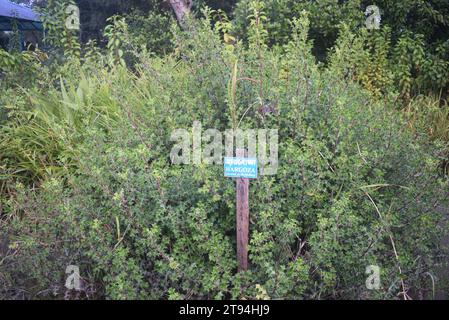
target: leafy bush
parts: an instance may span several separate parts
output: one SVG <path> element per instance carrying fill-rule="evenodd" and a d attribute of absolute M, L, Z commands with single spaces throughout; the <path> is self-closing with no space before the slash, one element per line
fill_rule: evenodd
<path fill-rule="evenodd" d="M 77 60 L 80 56 L 80 46 L 76 30 L 68 29 L 66 22 L 69 15 L 66 11 L 67 6 L 77 4 L 72 0 L 49 0 L 45 8 L 41 9 L 41 20 L 46 31 L 44 39 L 45 44 L 49 46 L 49 49 L 54 51 L 53 57 L 60 60 Z"/>
<path fill-rule="evenodd" d="M 425 135 L 407 130 L 406 121 L 394 108 L 374 99 L 358 85 L 345 79 L 336 66 L 321 70 L 315 63 L 307 36 L 309 23 L 306 14 L 295 20 L 292 39 L 283 47 L 268 48 L 263 13 L 254 6 L 250 24 L 248 50 L 239 42 L 233 45 L 223 44 L 221 28 L 210 28 L 210 12 L 200 21 L 191 21 L 192 28 L 175 34 L 176 52 L 162 58 L 141 54 L 133 72 L 119 64 L 106 71 L 87 75 L 77 90 L 73 82 L 61 86 L 61 94 L 50 93 L 51 105 L 69 110 L 67 116 L 51 118 L 62 133 L 54 143 L 66 143 L 68 138 L 77 140 L 75 162 L 73 174 L 59 178 L 50 174 L 38 192 L 19 185 L 5 204 L 7 213 L 1 221 L 8 244 L 0 264 L 1 295 L 9 297 L 64 297 L 64 271 L 68 264 L 80 265 L 85 296 L 115 299 L 303 298 L 403 298 L 411 288 L 420 291 L 425 283 L 422 279 L 426 272 L 432 272 L 436 255 L 443 252 L 439 245 L 444 224 L 436 208 L 446 199 L 447 181 L 437 170 L 440 148 L 426 141 Z M 191 128 L 193 121 L 201 121 L 203 128 L 279 128 L 279 168 L 276 175 L 260 177 L 250 183 L 250 270 L 237 274 L 235 258 L 235 188 L 233 180 L 223 178 L 221 166 L 178 166 L 170 163 L 170 134 L 176 128 Z M 380 265 L 382 288 L 371 292 L 365 286 L 367 265 Z M 267 103 L 276 111 L 271 113 L 261 112 Z M 64 167 L 72 155 L 58 159 Z M 77 124 L 81 123 L 82 130 L 69 133 Z M 63 87 L 72 87 L 69 95 Z M 102 125 L 91 125 L 98 120 Z"/>
<path fill-rule="evenodd" d="M 139 11 L 135 11 L 125 16 L 126 20 L 128 23 L 131 36 L 135 43 L 134 45 L 137 47 L 145 46 L 147 50 L 155 53 L 161 55 L 171 52 L 173 49 L 172 41 L 173 35 L 171 32 L 172 24 L 176 22 L 166 13 L 160 13 L 151 11 L 146 15 Z"/>
<path fill-rule="evenodd" d="M 94 73 L 107 72 L 107 68 L 113 67 L 117 63 L 125 64 L 123 57 L 123 51 L 126 45 L 127 26 L 123 18 L 113 17 L 105 33 L 109 41 L 108 49 L 103 52 L 91 41 L 84 50 L 82 59 L 77 58 L 66 52 L 69 58 L 61 61 L 54 58 L 54 51 L 50 59 L 40 51 L 15 54 L 0 51 L 0 69 L 4 74 L 1 85 L 5 94 L 0 97 L 1 117 L 7 119 L 0 128 L 1 140 L 0 166 L 2 170 L 0 177 L 0 190 L 7 188 L 13 178 L 27 184 L 38 183 L 41 179 L 56 173 L 60 175 L 68 174 L 77 165 L 76 154 L 77 145 L 83 141 L 87 127 L 94 127 L 106 130 L 112 125 L 117 117 L 117 104 L 110 100 L 107 85 L 99 83 L 99 79 L 85 76 Z M 57 2 L 60 9 L 63 2 Z M 0 203 L 2 195 L 0 191 Z"/>
<path fill-rule="evenodd" d="M 328 53 L 337 47 L 343 24 L 348 31 L 364 39 L 366 49 L 371 51 L 370 61 L 363 59 L 364 73 L 362 83 L 370 82 L 368 88 L 377 83 L 373 90 L 376 94 L 384 81 L 378 82 L 384 73 L 392 73 L 396 89 L 408 103 L 410 98 L 420 94 L 443 92 L 447 96 L 448 82 L 449 44 L 447 40 L 449 7 L 447 1 L 436 0 L 430 1 L 400 1 L 384 0 L 376 1 L 375 5 L 379 7 L 381 16 L 380 30 L 372 30 L 367 38 L 364 12 L 368 6 L 373 4 L 372 1 L 356 0 L 347 1 L 327 0 L 307 1 L 285 0 L 240 0 L 234 9 L 235 21 L 235 34 L 245 40 L 247 36 L 248 17 L 255 2 L 262 7 L 267 16 L 267 27 L 269 31 L 269 45 L 285 44 L 291 37 L 290 20 L 305 10 L 310 14 L 311 27 L 308 34 L 314 42 L 313 53 L 319 61 L 327 61 Z M 356 60 L 364 53 L 355 50 L 352 59 Z M 380 65 L 378 58 L 387 59 Z M 383 57 L 375 56 L 380 53 Z"/>
<path fill-rule="evenodd" d="M 47 55 L 39 50 L 33 51 L 25 51 L 21 53 L 9 53 L 0 48 L 0 87 L 5 90 L 9 88 L 25 87 L 29 88 L 39 84 L 38 80 L 40 75 L 42 63 L 47 59 Z M 4 97 L 7 95 L 1 95 Z"/>

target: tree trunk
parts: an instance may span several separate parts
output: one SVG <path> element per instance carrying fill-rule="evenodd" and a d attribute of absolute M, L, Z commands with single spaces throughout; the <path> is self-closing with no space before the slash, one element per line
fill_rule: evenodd
<path fill-rule="evenodd" d="M 178 21 L 180 25 L 182 25 L 186 16 L 186 15 L 190 14 L 190 10 L 192 5 L 192 0 L 169 0 L 169 2 L 176 15 L 177 21 Z"/>

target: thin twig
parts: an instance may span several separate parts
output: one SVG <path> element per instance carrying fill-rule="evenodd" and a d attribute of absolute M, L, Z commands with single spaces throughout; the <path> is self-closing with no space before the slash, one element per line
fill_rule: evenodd
<path fill-rule="evenodd" d="M 396 259 L 398 264 L 398 268 L 401 279 L 400 278 L 402 288 L 402 292 L 404 300 L 408 300 L 408 296 L 406 292 L 404 280 L 403 281 L 402 275 L 403 275 L 400 263 L 398 254 L 397 252 L 395 243 L 391 232 L 389 228 L 385 222 L 381 213 L 379 209 L 374 201 L 370 195 L 365 191 L 364 192 L 374 206 L 378 214 L 380 219 L 385 225 L 386 231 L 388 232 L 390 240 L 394 253 Z"/>

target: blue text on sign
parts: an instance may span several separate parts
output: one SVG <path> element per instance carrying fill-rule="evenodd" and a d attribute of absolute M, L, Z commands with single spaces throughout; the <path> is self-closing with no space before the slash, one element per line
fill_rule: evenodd
<path fill-rule="evenodd" d="M 224 176 L 232 178 L 241 178 L 256 179 L 258 174 L 257 158 L 230 157 L 224 157 Z"/>

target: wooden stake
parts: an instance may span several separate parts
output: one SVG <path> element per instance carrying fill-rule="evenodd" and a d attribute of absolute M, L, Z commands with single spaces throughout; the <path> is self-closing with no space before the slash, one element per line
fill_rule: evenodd
<path fill-rule="evenodd" d="M 237 235 L 237 251 L 238 271 L 244 271 L 248 269 L 248 251 L 249 229 L 249 179 L 243 178 L 237 178 L 236 187 L 236 205 L 237 211 L 236 215 Z M 236 157 L 245 157 L 245 149 L 236 149 Z"/>

